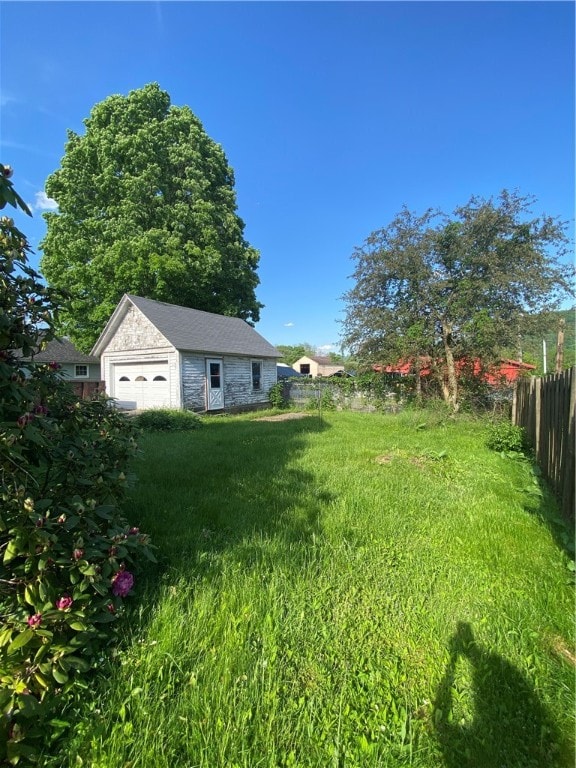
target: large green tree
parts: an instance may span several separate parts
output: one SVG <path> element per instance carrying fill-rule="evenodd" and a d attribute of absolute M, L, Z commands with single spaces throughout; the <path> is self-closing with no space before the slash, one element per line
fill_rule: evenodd
<path fill-rule="evenodd" d="M 316 349 L 312 345 L 305 342 L 295 345 L 275 345 L 282 355 L 281 362 L 291 365 L 300 358 L 306 356 L 316 356 Z"/>
<path fill-rule="evenodd" d="M 69 130 L 62 165 L 47 179 L 46 193 L 58 203 L 58 210 L 44 214 L 47 224 L 41 269 L 50 284 L 71 294 L 71 301 L 62 314 L 62 330 L 86 351 L 91 347 L 122 295 L 128 292 L 145 297 L 237 317 L 256 323 L 261 305 L 256 299 L 258 253 L 244 240 L 244 224 L 237 214 L 234 176 L 222 148 L 207 135 L 198 119 L 188 107 L 171 106 L 169 95 L 153 82 L 124 96 L 114 94 L 95 106 L 86 120 L 83 136 Z"/>
<path fill-rule="evenodd" d="M 459 361 L 474 359 L 488 365 L 495 362 L 504 349 L 514 346 L 519 336 L 529 332 L 537 314 L 556 308 L 563 297 L 572 292 L 573 268 L 564 264 L 568 243 L 565 224 L 549 216 L 531 218 L 532 199 L 505 190 L 495 199 L 473 198 L 450 216 L 430 211 L 419 217 L 405 209 L 386 227 L 371 234 L 353 256 L 356 266 L 353 276 L 356 285 L 345 295 L 347 309 L 344 325 L 344 341 L 359 359 L 377 362 L 394 362 L 401 358 L 426 361 L 437 374 L 446 400 L 454 410 L 458 409 L 461 395 L 458 372 Z"/>

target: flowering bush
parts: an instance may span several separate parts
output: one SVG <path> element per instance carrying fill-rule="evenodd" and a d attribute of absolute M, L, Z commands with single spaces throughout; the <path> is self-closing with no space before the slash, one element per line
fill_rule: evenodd
<path fill-rule="evenodd" d="M 56 704 L 61 704 L 72 693 L 95 663 L 96 656 L 114 636 L 114 623 L 123 612 L 123 601 L 134 585 L 134 576 L 126 567 L 137 562 L 141 555 L 154 559 L 147 536 L 128 524 L 118 508 L 127 488 L 126 466 L 136 450 L 135 428 L 120 414 L 113 410 L 106 399 L 77 402 L 69 385 L 59 378 L 55 365 L 36 365 L 24 361 L 43 341 L 53 338 L 58 302 L 64 300 L 47 289 L 27 263 L 27 240 L 8 217 L 1 217 L 0 226 L 0 474 L 2 502 L 0 512 L 0 763 L 14 764 L 37 755 L 37 746 L 51 743 L 50 718 Z M 28 210 L 13 189 L 5 166 L 0 165 L 0 209 L 8 203 Z"/>

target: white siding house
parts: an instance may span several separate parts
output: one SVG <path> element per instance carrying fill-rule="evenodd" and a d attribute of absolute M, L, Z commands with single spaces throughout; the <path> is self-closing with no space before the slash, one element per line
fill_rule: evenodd
<path fill-rule="evenodd" d="M 91 352 L 100 356 L 102 372 L 107 394 L 118 400 L 119 405 L 126 408 L 143 409 L 163 407 L 201 411 L 213 411 L 255 407 L 268 403 L 268 392 L 276 380 L 276 362 L 281 354 L 249 325 L 243 320 L 150 300 L 126 294 L 120 302 Z"/>

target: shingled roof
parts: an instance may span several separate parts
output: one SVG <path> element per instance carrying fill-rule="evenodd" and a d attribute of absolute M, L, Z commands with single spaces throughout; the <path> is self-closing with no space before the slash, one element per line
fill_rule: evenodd
<path fill-rule="evenodd" d="M 93 349 L 93 354 L 101 354 L 122 318 L 130 303 L 136 307 L 163 335 L 177 349 L 183 351 L 195 351 L 214 354 L 234 354 L 247 356 L 277 358 L 281 357 L 281 353 L 244 320 L 179 306 L 131 295 L 125 294 Z"/>
<path fill-rule="evenodd" d="M 43 363 L 55 362 L 61 364 L 69 363 L 72 364 L 91 364 L 100 365 L 99 358 L 81 352 L 76 348 L 68 338 L 50 340 L 42 350 L 33 355 L 34 362 Z"/>

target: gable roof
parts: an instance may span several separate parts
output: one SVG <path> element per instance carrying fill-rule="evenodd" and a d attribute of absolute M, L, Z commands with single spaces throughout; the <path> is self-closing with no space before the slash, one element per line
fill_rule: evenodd
<path fill-rule="evenodd" d="M 31 359 L 35 362 L 46 363 L 54 362 L 62 364 L 92 364 L 99 365 L 100 361 L 98 357 L 82 353 L 77 349 L 69 339 L 64 337 L 60 339 L 53 339 L 46 343 L 45 347 L 40 351 L 34 354 Z"/>
<path fill-rule="evenodd" d="M 298 362 L 304 360 L 309 360 L 323 366 L 329 366 L 333 367 L 335 366 L 339 366 L 343 367 L 343 365 L 339 363 L 334 363 L 329 356 L 309 355 L 304 355 L 294 362 Z"/>
<path fill-rule="evenodd" d="M 131 304 L 139 310 L 162 334 L 176 349 L 183 351 L 195 351 L 216 354 L 234 354 L 258 357 L 280 358 L 281 353 L 244 320 L 179 306 L 131 295 L 125 293 L 92 350 L 93 354 L 101 354 L 109 342 Z"/>
<path fill-rule="evenodd" d="M 326 356 L 314 356 L 310 358 L 315 362 L 320 365 L 327 366 L 336 366 L 341 365 L 332 361 L 330 357 Z"/>

